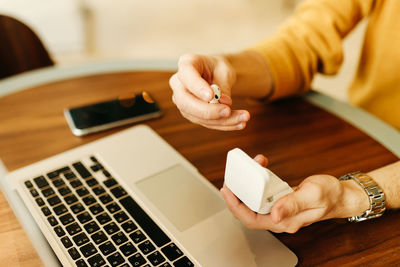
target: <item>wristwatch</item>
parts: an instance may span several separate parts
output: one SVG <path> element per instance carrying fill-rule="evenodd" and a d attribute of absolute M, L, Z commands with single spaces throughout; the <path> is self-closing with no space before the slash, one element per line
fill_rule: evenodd
<path fill-rule="evenodd" d="M 358 183 L 365 191 L 369 198 L 370 204 L 370 208 L 362 214 L 358 216 L 349 217 L 347 221 L 354 222 L 359 222 L 379 217 L 383 214 L 386 209 L 386 205 L 384 192 L 382 190 L 379 186 L 371 177 L 364 173 L 360 172 L 353 172 L 355 173 L 350 173 L 343 176 L 338 179 L 341 180 L 348 180 L 352 179 Z"/>

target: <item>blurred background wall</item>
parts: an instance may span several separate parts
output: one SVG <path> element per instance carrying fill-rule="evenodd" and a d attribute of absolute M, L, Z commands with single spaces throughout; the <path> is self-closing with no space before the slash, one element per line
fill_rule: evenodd
<path fill-rule="evenodd" d="M 18 18 L 35 30 L 47 46 L 56 62 L 60 65 L 113 60 L 158 59 L 168 59 L 177 60 L 180 54 L 191 52 L 209 54 L 235 52 L 273 34 L 276 29 L 293 11 L 302 0 L 176 0 L 45 0 L 0 0 L 0 13 Z M 344 41 L 345 55 L 345 62 L 339 74 L 333 77 L 317 76 L 312 85 L 316 89 L 341 100 L 346 100 L 346 89 L 353 76 L 358 60 L 365 27 L 365 21 Z"/>

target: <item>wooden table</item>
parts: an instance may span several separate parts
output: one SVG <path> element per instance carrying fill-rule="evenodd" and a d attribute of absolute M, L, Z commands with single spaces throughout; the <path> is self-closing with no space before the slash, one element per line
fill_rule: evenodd
<path fill-rule="evenodd" d="M 115 73 L 106 73 L 62 80 L 48 83 L 3 96 L 0 100 L 0 157 L 10 171 L 119 131 L 125 127 L 84 137 L 76 137 L 72 135 L 63 116 L 63 108 L 73 105 L 77 105 L 114 98 L 123 93 L 146 90 L 152 93 L 166 114 L 162 118 L 145 122 L 198 168 L 200 172 L 218 188 L 222 186 L 226 155 L 227 151 L 235 147 L 240 147 L 251 155 L 262 153 L 269 157 L 270 163 L 269 168 L 287 181 L 292 186 L 296 185 L 309 175 L 323 173 L 338 176 L 356 170 L 368 171 L 399 160 L 394 154 L 367 135 L 341 119 L 301 98 L 292 98 L 266 105 L 242 98 L 234 98 L 234 108 L 248 109 L 252 117 L 245 130 L 233 132 L 223 132 L 207 129 L 191 123 L 182 117 L 172 102 L 168 81 L 172 73 L 168 71 L 126 71 Z M 400 214 L 396 212 L 388 212 L 382 218 L 357 224 L 348 223 L 344 220 L 332 220 L 316 223 L 300 230 L 295 234 L 276 234 L 276 237 L 289 247 L 299 257 L 299 266 L 332 265 L 372 265 L 377 266 L 400 265 Z M 0 194 L 0 262 L 15 266 L 41 266 L 41 262 L 2 194 Z"/>

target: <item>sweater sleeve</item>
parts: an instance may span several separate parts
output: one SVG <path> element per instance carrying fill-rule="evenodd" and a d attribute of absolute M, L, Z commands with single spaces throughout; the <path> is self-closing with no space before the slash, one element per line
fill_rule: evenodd
<path fill-rule="evenodd" d="M 273 37 L 260 42 L 250 49 L 259 53 L 263 56 L 269 66 L 274 80 L 275 92 L 275 97 L 282 97 L 294 92 L 302 93 L 309 89 L 313 77 L 316 72 L 320 72 L 326 74 L 333 74 L 337 73 L 343 60 L 343 55 L 342 40 L 357 24 L 363 18 L 369 14 L 375 2 L 374 0 L 308 0 L 299 6 L 294 14 L 278 31 Z"/>

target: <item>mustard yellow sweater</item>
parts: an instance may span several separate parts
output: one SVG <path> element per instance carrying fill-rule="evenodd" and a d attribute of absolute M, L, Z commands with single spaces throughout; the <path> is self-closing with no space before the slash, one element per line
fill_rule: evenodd
<path fill-rule="evenodd" d="M 363 49 L 356 76 L 348 91 L 350 102 L 374 114 L 390 124 L 400 129 L 400 0 L 308 0 L 297 9 L 293 17 L 284 24 L 273 37 L 261 42 L 252 48 L 264 56 L 271 69 L 277 94 L 297 89 L 299 93 L 309 89 L 311 81 L 315 73 L 334 74 L 338 72 L 343 60 L 342 39 L 365 17 L 370 17 L 363 45 Z"/>

